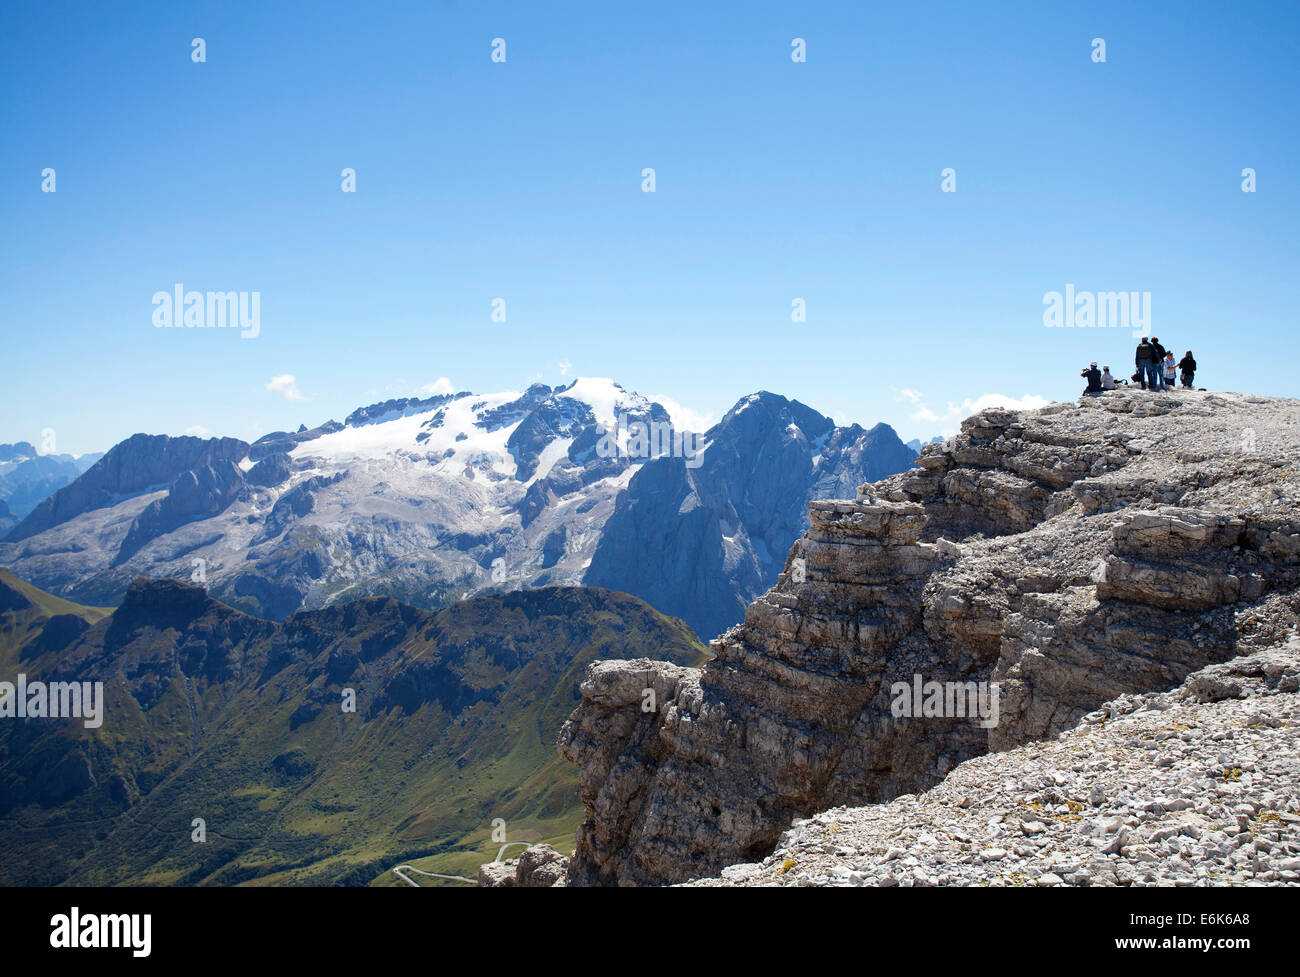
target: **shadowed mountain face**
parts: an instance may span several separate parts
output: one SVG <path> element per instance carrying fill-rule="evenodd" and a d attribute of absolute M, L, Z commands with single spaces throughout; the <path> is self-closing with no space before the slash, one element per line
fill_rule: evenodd
<path fill-rule="evenodd" d="M 840 427 L 803 405 L 765 392 L 745 398 L 704 437 L 673 430 L 667 409 L 608 380 L 581 377 L 569 385 L 487 395 L 464 392 L 386 401 L 310 429 L 269 434 L 250 445 L 238 440 L 134 436 L 115 447 L 83 476 L 45 500 L 0 541 L 0 563 L 42 588 L 85 603 L 117 604 L 137 576 L 192 579 L 225 603 L 266 620 L 365 596 L 389 596 L 432 610 L 478 593 L 589 583 L 661 601 L 705 636 L 739 620 L 745 602 L 775 581 L 781 556 L 805 526 L 808 500 L 844 493 L 861 481 L 907 468 L 914 455 L 886 428 Z M 619 513 L 616 540 L 606 527 L 623 492 Z M 639 427 L 669 436 L 638 440 Z"/>
<path fill-rule="evenodd" d="M 0 571 L 0 682 L 103 682 L 105 705 L 101 727 L 89 728 L 79 719 L 0 718 L 0 848 L 25 857 L 0 860 L 0 884 L 232 884 L 240 882 L 355 884 L 394 880 L 389 869 L 410 859 L 431 870 L 464 874 L 497 853 L 489 838 L 494 817 L 505 820 L 510 841 L 559 840 L 580 822 L 575 775 L 555 756 L 554 742 L 564 718 L 578 702 L 577 683 L 587 663 L 630 648 L 686 664 L 699 664 L 707 654 L 684 624 L 662 616 L 635 598 L 596 589 L 559 587 L 479 597 L 432 614 L 386 598 L 372 598 L 294 615 L 280 624 L 256 619 L 213 600 L 199 587 L 173 580 L 137 580 L 115 613 L 71 605 Z M 207 840 L 193 840 L 201 817 Z"/>
<path fill-rule="evenodd" d="M 151 436 L 138 434 L 116 446 L 73 483 L 60 489 L 40 504 L 7 535 L 8 541 L 20 541 L 60 525 L 94 510 L 115 506 L 125 498 L 168 488 L 176 489 L 178 479 L 183 483 L 196 471 L 215 464 L 237 462 L 247 454 L 248 444 L 232 438 L 206 440 L 194 437 Z"/>
<path fill-rule="evenodd" d="M 704 436 L 705 451 L 697 468 L 682 458 L 660 458 L 643 465 L 617 500 L 583 581 L 630 592 L 693 625 L 702 636 L 711 637 L 740 622 L 746 605 L 775 582 L 791 545 L 808 527 L 808 501 L 853 494 L 858 484 L 908 469 L 916 456 L 887 425 L 842 427 L 798 402 L 765 392 L 744 399 Z"/>
<path fill-rule="evenodd" d="M 9 531 L 17 521 L 29 513 L 53 493 L 76 479 L 103 455 L 92 454 L 75 457 L 67 454 L 41 453 L 29 442 L 18 442 L 13 444 L 0 444 L 0 538 Z"/>

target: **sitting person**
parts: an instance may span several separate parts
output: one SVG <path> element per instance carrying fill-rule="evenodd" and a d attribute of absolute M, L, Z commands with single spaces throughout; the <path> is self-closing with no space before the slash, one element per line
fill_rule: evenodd
<path fill-rule="evenodd" d="M 1197 366 L 1191 350 L 1187 350 L 1182 360 L 1177 364 L 1181 372 L 1181 378 L 1182 386 L 1189 388 L 1193 386 L 1194 376 Z"/>
<path fill-rule="evenodd" d="M 1103 390 L 1111 390 L 1116 389 L 1118 385 L 1115 379 L 1110 372 L 1109 367 L 1104 365 L 1101 380 Z"/>
<path fill-rule="evenodd" d="M 1102 377 L 1101 373 L 1097 368 L 1097 362 L 1093 361 L 1088 369 L 1081 371 L 1080 376 L 1085 377 L 1088 382 L 1083 395 L 1094 395 L 1102 393 Z"/>

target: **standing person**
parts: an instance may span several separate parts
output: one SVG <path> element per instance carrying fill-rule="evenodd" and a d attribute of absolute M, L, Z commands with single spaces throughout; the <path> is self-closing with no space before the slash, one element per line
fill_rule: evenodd
<path fill-rule="evenodd" d="M 1144 337 L 1136 349 L 1135 358 L 1135 364 L 1140 378 L 1141 388 L 1144 390 L 1148 389 L 1148 381 L 1150 381 L 1151 389 L 1158 389 L 1158 383 L 1157 376 L 1159 372 L 1154 348 L 1149 340 Z"/>
<path fill-rule="evenodd" d="M 1176 386 L 1176 363 L 1172 351 L 1167 351 L 1163 364 L 1163 377 L 1164 387 L 1168 389 L 1174 389 Z"/>
<path fill-rule="evenodd" d="M 1108 366 L 1104 366 L 1102 374 L 1102 390 L 1113 390 L 1117 388 L 1117 383 L 1110 371 Z"/>
<path fill-rule="evenodd" d="M 1196 369 L 1196 363 L 1191 350 L 1187 350 L 1184 357 L 1179 361 L 1178 366 L 1181 372 L 1181 380 L 1184 387 L 1190 388 L 1193 386 L 1194 376 Z"/>
<path fill-rule="evenodd" d="M 1154 362 L 1159 365 L 1162 365 L 1167 351 L 1159 341 L 1158 337 L 1152 336 L 1150 341 L 1154 351 Z M 1160 373 L 1158 387 L 1163 389 L 1164 385 L 1163 380 L 1163 372 L 1161 369 Z"/>

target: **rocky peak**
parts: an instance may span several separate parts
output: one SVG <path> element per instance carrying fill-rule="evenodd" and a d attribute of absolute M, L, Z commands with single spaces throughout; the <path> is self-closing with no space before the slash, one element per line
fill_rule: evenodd
<path fill-rule="evenodd" d="M 702 636 L 715 636 L 742 618 L 745 604 L 775 580 L 791 543 L 808 528 L 807 499 L 852 492 L 863 478 L 881 477 L 909 468 L 915 456 L 887 425 L 837 427 L 831 419 L 795 401 L 764 391 L 743 398 L 700 440 L 696 457 L 660 457 L 644 463 L 621 494 L 583 582 L 628 591 L 693 625 Z"/>
<path fill-rule="evenodd" d="M 587 813 L 569 876 L 580 885 L 678 882 L 767 856 L 791 821 L 837 805 L 876 803 L 929 788 L 966 759 L 1055 735 L 1117 695 L 1172 688 L 1193 670 L 1280 642 L 1295 623 L 1300 583 L 1300 485 L 1290 467 L 1300 423 L 1297 401 L 1226 394 L 1119 392 L 1031 411 L 988 410 L 965 421 L 958 436 L 924 448 L 915 469 L 860 488 L 855 499 L 812 502 L 809 529 L 791 548 L 777 585 L 749 606 L 743 622 L 712 643 L 716 658 L 697 671 L 641 661 L 594 664 L 581 688 L 583 700 L 560 735 L 561 754 L 580 766 L 580 793 Z M 993 724 L 966 716 L 899 718 L 891 707 L 896 686 L 925 682 L 997 685 L 1000 709 Z M 641 711 L 649 687 L 663 692 L 653 713 Z"/>
<path fill-rule="evenodd" d="M 115 446 L 81 476 L 46 499 L 13 529 L 6 538 L 11 542 L 22 540 L 72 519 L 88 511 L 113 505 L 130 496 L 168 487 L 185 473 L 211 466 L 234 465 L 247 455 L 249 444 L 234 438 L 201 439 L 196 437 L 137 434 Z"/>

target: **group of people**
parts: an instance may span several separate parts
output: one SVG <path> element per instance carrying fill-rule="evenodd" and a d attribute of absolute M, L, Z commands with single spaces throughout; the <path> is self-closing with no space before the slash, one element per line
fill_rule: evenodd
<path fill-rule="evenodd" d="M 1144 337 L 1136 349 L 1135 360 L 1136 371 L 1131 378 L 1134 383 L 1138 383 L 1143 390 L 1165 390 L 1176 388 L 1176 376 L 1181 373 L 1182 387 L 1192 388 L 1197 365 L 1191 350 L 1187 350 L 1183 358 L 1176 362 L 1172 350 L 1167 350 L 1154 335 L 1149 339 Z M 1108 365 L 1099 371 L 1095 361 L 1079 374 L 1087 380 L 1085 395 L 1096 395 L 1129 381 L 1117 381 L 1112 375 Z"/>

